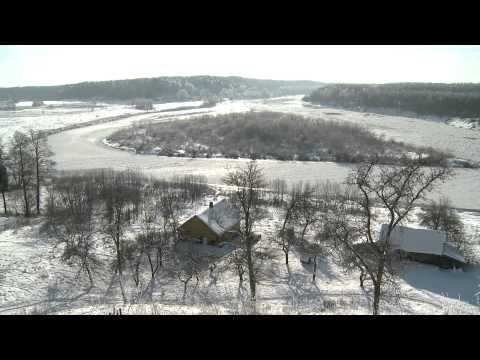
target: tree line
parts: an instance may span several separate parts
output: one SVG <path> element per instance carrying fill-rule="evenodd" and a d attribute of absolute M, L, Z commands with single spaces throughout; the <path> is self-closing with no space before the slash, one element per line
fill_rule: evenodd
<path fill-rule="evenodd" d="M 233 188 L 230 196 L 240 209 L 241 217 L 240 237 L 242 246 L 237 251 L 240 255 L 230 259 L 236 266 L 240 285 L 246 272 L 249 280 L 251 300 L 255 305 L 260 265 L 271 257 L 271 253 L 257 247 L 254 234 L 255 225 L 265 216 L 265 206 L 275 208 L 279 219 L 271 241 L 285 254 L 285 264 L 290 275 L 289 254 L 294 249 L 308 259 L 307 263 L 312 265 L 312 282 L 316 282 L 317 258 L 329 256 L 347 272 L 358 271 L 360 287 L 370 290 L 373 301 L 372 311 L 374 315 L 381 313 L 381 302 L 396 302 L 400 299 L 401 291 L 398 281 L 400 259 L 398 253 L 391 251 L 391 235 L 397 226 L 408 220 L 414 208 L 438 185 L 452 176 L 452 170 L 445 166 L 426 168 L 416 159 L 412 159 L 399 166 L 379 166 L 378 161 L 374 160 L 360 164 L 351 172 L 344 185 L 329 183 L 299 183 L 289 186 L 282 180 L 277 179 L 267 183 L 259 166 L 253 161 L 243 168 L 229 172 L 223 182 Z M 450 241 L 460 249 L 465 250 L 464 232 L 458 218 L 445 202 L 426 206 L 420 218 L 422 224 L 432 229 L 441 229 L 448 233 Z M 378 241 L 375 227 L 378 222 L 387 223 L 387 232 L 383 241 Z M 378 209 L 383 209 L 386 214 L 382 221 Z"/>
<path fill-rule="evenodd" d="M 177 101 L 198 100 L 212 98 L 228 98 L 232 99 L 251 98 L 260 98 L 307 93 L 318 87 L 319 83 L 311 81 L 297 81 L 263 80 L 234 77 L 193 76 L 191 77 L 164 77 L 92 82 L 86 82 L 68 85 L 0 88 L 0 99 L 21 101 L 34 99 L 51 100 L 66 100 L 70 99 L 81 100 L 128 100 L 136 98 L 154 99 L 158 101 Z"/>
<path fill-rule="evenodd" d="M 469 117 L 478 118 L 480 111 L 480 84 L 444 84 L 412 83 L 370 85 L 364 84 L 333 84 L 318 88 L 305 97 L 304 100 L 319 104 L 372 111 L 376 109 L 390 109 L 411 112 L 421 115 L 431 115 L 445 117 Z"/>
<path fill-rule="evenodd" d="M 41 189 L 48 181 L 48 177 L 52 170 L 54 163 L 50 160 L 51 152 L 48 146 L 46 132 L 31 130 L 27 133 L 16 131 L 8 144 L 4 144 L 0 143 L 0 190 L 2 194 L 3 205 L 5 214 L 13 213 L 18 215 L 20 213 L 27 217 L 31 216 L 35 212 L 38 216 L 41 211 Z M 12 203 L 8 203 L 6 195 L 8 193 L 12 199 Z M 19 199 L 21 204 L 22 210 L 19 210 L 17 203 Z"/>

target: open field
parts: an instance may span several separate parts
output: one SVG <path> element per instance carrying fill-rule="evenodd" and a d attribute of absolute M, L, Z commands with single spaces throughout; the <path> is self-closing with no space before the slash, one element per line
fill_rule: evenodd
<path fill-rule="evenodd" d="M 14 111 L 0 111 L 0 137 L 6 143 L 15 131 L 28 131 L 29 129 L 40 130 L 48 130 L 59 129 L 80 124 L 98 121 L 107 118 L 113 118 L 125 116 L 148 114 L 148 112 L 141 110 L 137 110 L 133 106 L 125 104 L 115 104 L 97 103 L 94 105 L 87 102 L 57 101 L 46 101 L 44 106 L 40 107 L 35 107 L 27 106 L 31 102 L 24 102 Z M 150 112 L 165 112 L 182 106 L 187 107 L 198 107 L 202 105 L 203 101 L 197 101 L 193 102 L 179 102 L 159 104 L 153 104 L 153 110 Z"/>

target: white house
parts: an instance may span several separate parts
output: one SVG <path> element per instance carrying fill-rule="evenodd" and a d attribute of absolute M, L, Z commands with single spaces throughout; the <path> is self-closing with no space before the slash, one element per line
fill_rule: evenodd
<path fill-rule="evenodd" d="M 411 259 L 416 261 L 434 264 L 444 267 L 462 267 L 466 262 L 463 253 L 450 243 L 448 241 L 447 233 L 443 231 L 416 229 L 403 226 L 396 226 L 390 237 L 390 246 L 392 251 L 396 251 Z M 384 241 L 388 228 L 388 224 L 382 224 L 378 241 Z"/>

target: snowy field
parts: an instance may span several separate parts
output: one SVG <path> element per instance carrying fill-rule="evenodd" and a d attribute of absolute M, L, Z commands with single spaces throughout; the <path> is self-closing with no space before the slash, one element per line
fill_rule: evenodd
<path fill-rule="evenodd" d="M 124 115 L 128 115 L 145 114 L 145 111 L 136 109 L 130 105 L 98 103 L 93 107 L 89 102 L 73 101 L 45 101 L 45 106 L 39 107 L 31 107 L 32 102 L 25 101 L 17 103 L 17 110 L 13 111 L 0 111 L 0 137 L 6 143 L 16 130 L 26 132 L 30 129 L 39 130 L 62 128 L 71 125 L 83 123 L 96 120 Z M 195 101 L 191 102 L 176 102 L 157 104 L 153 104 L 153 111 L 164 111 L 184 106 L 200 106 L 204 103 L 201 101 Z"/>
<path fill-rule="evenodd" d="M 83 275 L 77 277 L 76 269 L 60 262 L 60 250 L 55 247 L 55 241 L 47 238 L 38 231 L 40 224 L 37 220 L 27 225 L 17 224 L 17 229 L 8 229 L 0 232 L 0 314 L 27 314 L 36 313 L 59 314 L 109 314 L 115 308 L 125 314 L 244 314 L 253 312 L 248 303 L 248 282 L 244 282 L 244 288 L 239 288 L 237 276 L 232 271 L 218 270 L 211 273 L 206 269 L 201 275 L 197 286 L 194 279 L 189 285 L 185 299 L 183 299 L 183 285 L 176 277 L 161 273 L 154 289 L 151 301 L 134 301 L 136 294 L 132 281 L 126 283 L 127 296 L 132 304 L 123 306 L 117 284 L 106 267 L 98 270 L 95 276 L 96 286 L 88 290 L 88 279 Z M 371 314 L 371 295 L 368 287 L 363 290 L 359 288 L 358 273 L 345 274 L 329 257 L 320 257 L 316 282 L 312 284 L 312 267 L 300 262 L 298 253 L 293 252 L 290 257 L 290 267 L 285 266 L 283 252 L 270 240 L 279 221 L 274 211 L 257 226 L 255 230 L 263 236 L 257 246 L 273 250 L 274 259 L 263 266 L 263 273 L 258 288 L 256 312 L 262 314 Z M 402 293 L 399 303 L 384 302 L 382 306 L 382 314 L 480 314 L 476 293 L 480 290 L 480 267 L 471 266 L 463 270 L 443 270 L 435 266 L 405 261 L 399 277 Z M 471 225 L 467 231 L 480 231 L 480 214 L 470 213 L 461 213 L 462 220 Z M 202 210 L 211 198 L 193 206 L 185 217 Z M 205 251 L 218 248 L 196 244 Z M 415 215 L 409 226 L 418 226 Z M 136 226 L 132 225 L 131 232 L 135 232 Z M 106 252 L 103 260 L 109 260 Z"/>

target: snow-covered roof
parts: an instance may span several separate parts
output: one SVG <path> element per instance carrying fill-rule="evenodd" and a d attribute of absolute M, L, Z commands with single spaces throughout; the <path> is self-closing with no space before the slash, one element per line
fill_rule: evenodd
<path fill-rule="evenodd" d="M 438 255 L 440 256 L 444 255 L 459 261 L 465 262 L 463 255 L 452 245 L 447 242 L 447 234 L 443 231 L 420 229 L 416 229 L 403 226 L 396 226 L 392 232 L 390 238 L 390 245 L 393 250 L 398 249 L 409 252 Z M 384 240 L 388 228 L 388 224 L 382 224 L 380 232 L 380 241 Z"/>
<path fill-rule="evenodd" d="M 235 207 L 227 199 L 223 199 L 218 202 L 213 204 L 213 207 L 210 207 L 203 211 L 202 213 L 195 215 L 203 222 L 213 231 L 220 236 L 225 232 L 229 230 L 240 221 L 240 214 L 239 210 Z"/>
<path fill-rule="evenodd" d="M 461 262 L 466 263 L 466 261 L 463 255 L 464 254 L 459 253 L 461 252 L 451 244 L 447 242 L 444 245 L 444 250 L 443 255 L 447 256 Z"/>

